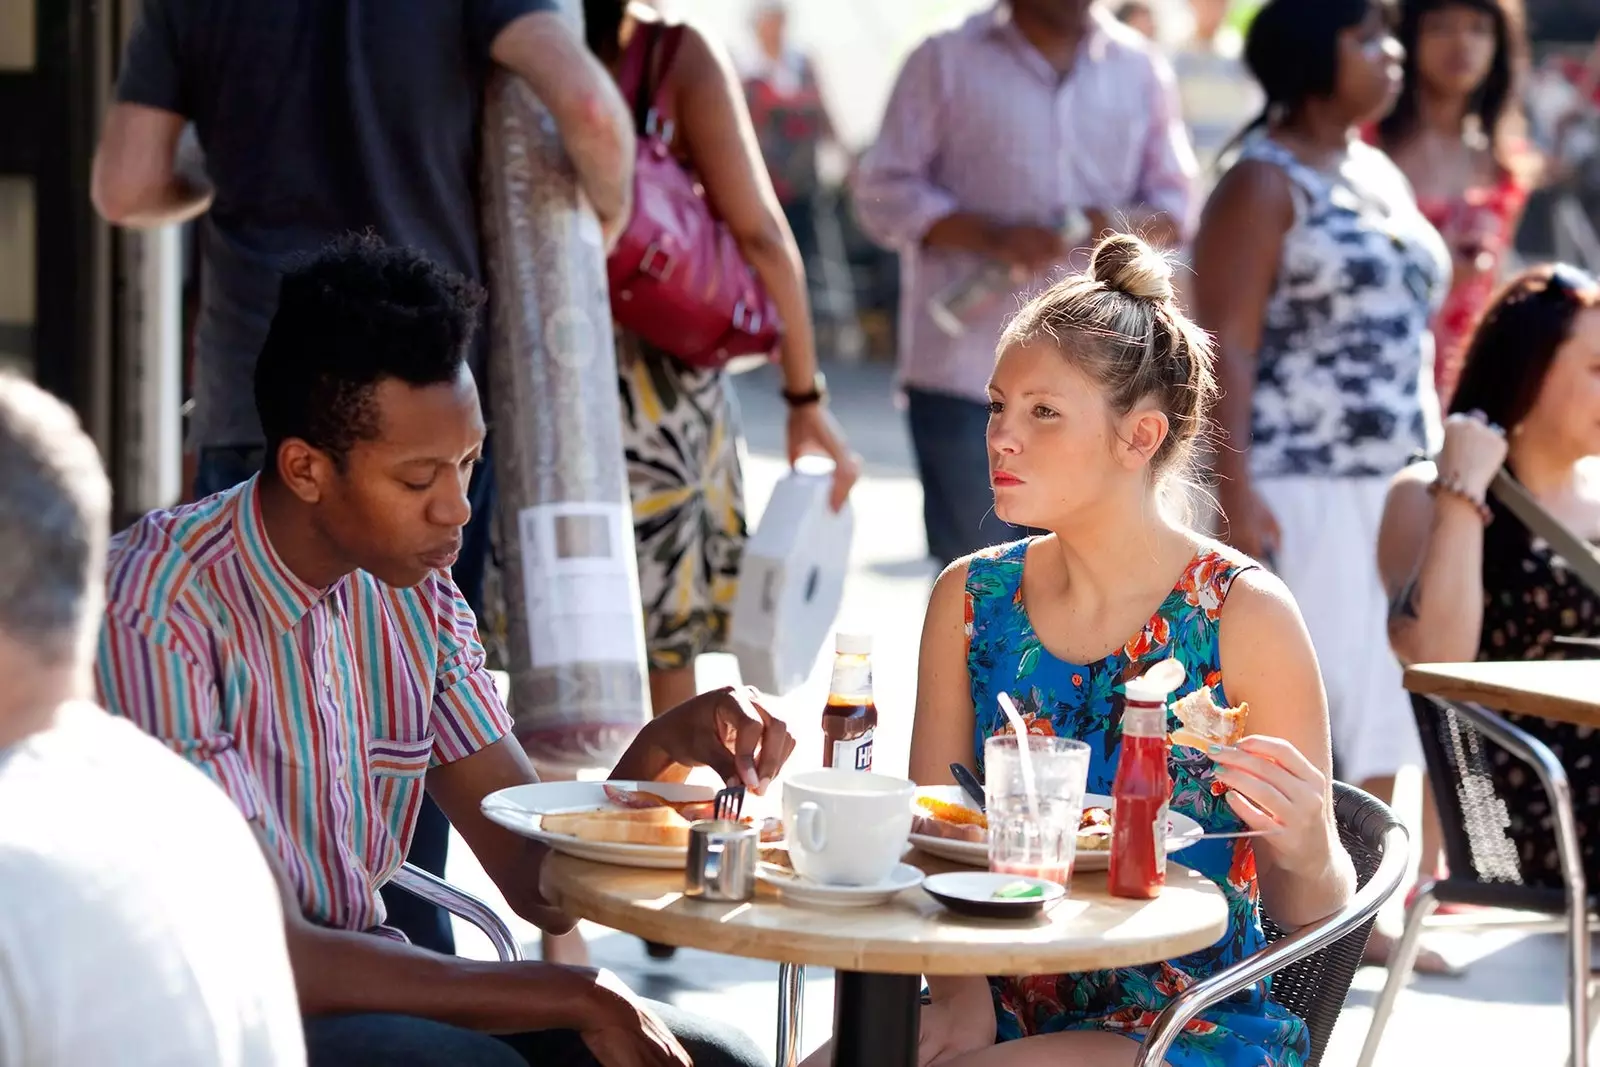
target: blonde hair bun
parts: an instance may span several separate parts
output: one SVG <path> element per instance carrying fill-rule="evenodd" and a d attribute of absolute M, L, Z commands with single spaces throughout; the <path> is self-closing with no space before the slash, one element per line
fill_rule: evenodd
<path fill-rule="evenodd" d="M 1116 232 L 1104 238 L 1093 251 L 1088 273 L 1092 279 L 1110 289 L 1143 301 L 1162 303 L 1174 300 L 1173 269 L 1167 257 L 1135 235 Z"/>

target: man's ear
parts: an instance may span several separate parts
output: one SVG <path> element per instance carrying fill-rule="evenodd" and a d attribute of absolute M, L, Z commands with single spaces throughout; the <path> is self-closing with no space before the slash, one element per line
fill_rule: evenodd
<path fill-rule="evenodd" d="M 307 504 L 318 504 L 329 491 L 337 470 L 333 457 L 328 453 L 311 445 L 299 438 L 287 438 L 279 446 L 276 458 L 276 470 L 278 478 L 291 492 Z"/>
<path fill-rule="evenodd" d="M 1148 466 L 1164 442 L 1170 431 L 1170 426 L 1165 413 L 1154 407 L 1136 407 L 1123 418 L 1119 439 L 1121 443 L 1121 458 L 1130 466 Z"/>

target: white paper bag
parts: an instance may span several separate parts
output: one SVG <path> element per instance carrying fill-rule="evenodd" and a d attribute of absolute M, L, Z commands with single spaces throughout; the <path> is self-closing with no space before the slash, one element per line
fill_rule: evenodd
<path fill-rule="evenodd" d="M 799 686 L 808 677 L 838 615 L 853 533 L 853 512 L 849 503 L 838 513 L 832 512 L 828 504 L 833 468 L 828 462 L 806 457 L 778 482 L 755 533 L 746 544 L 730 626 L 728 650 L 738 658 L 744 683 L 778 696 Z"/>

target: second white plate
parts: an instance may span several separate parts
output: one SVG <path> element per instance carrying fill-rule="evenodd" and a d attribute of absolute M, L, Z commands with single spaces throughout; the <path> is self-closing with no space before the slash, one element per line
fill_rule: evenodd
<path fill-rule="evenodd" d="M 988 842 L 975 842 L 911 833 L 908 840 L 918 849 L 933 856 L 969 866 L 988 868 Z M 1170 855 L 1194 843 L 1204 831 L 1190 816 L 1170 811 L 1167 850 Z M 1076 852 L 1073 868 L 1074 872 L 1107 870 L 1109 863 L 1109 850 L 1090 850 L 1079 848 Z M 917 796 L 929 796 L 944 802 L 972 806 L 963 791 L 955 786 L 919 787 Z M 1112 808 L 1112 797 L 1099 794 L 1086 794 L 1084 800 L 1085 807 Z"/>

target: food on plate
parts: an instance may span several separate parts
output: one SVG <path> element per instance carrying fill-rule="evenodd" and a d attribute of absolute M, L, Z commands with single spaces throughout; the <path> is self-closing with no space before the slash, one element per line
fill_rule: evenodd
<path fill-rule="evenodd" d="M 714 802 L 710 800 L 680 801 L 671 801 L 653 792 L 645 790 L 630 790 L 608 784 L 603 787 L 608 800 L 614 805 L 620 808 L 644 810 L 659 807 L 672 808 L 691 822 L 714 818 Z"/>
<path fill-rule="evenodd" d="M 603 808 L 544 814 L 541 819 L 542 828 L 549 833 L 568 835 L 584 841 L 677 847 L 687 847 L 690 821 L 668 805 L 644 808 Z"/>
<path fill-rule="evenodd" d="M 1083 809 L 1077 836 L 1077 849 L 1087 851 L 1109 851 L 1111 842 L 1112 820 L 1111 811 L 1104 807 L 1090 806 Z"/>
<path fill-rule="evenodd" d="M 959 804 L 945 802 L 929 796 L 919 796 L 916 802 L 922 810 L 913 818 L 912 833 L 980 843 L 987 840 L 987 819 L 983 813 Z"/>
<path fill-rule="evenodd" d="M 1203 687 L 1174 702 L 1171 706 L 1183 725 L 1170 736 L 1172 745 L 1205 749 L 1210 745 L 1232 745 L 1244 738 L 1248 707 L 1247 703 L 1234 707 L 1227 707 L 1216 703 L 1210 687 Z"/>
<path fill-rule="evenodd" d="M 687 847 L 689 826 L 694 822 L 714 817 L 713 801 L 672 801 L 646 790 L 632 790 L 606 785 L 604 789 L 608 804 L 602 807 L 546 814 L 541 817 L 541 827 L 548 833 L 570 836 L 586 841 L 680 847 Z M 781 820 L 766 817 L 760 824 L 760 839 L 762 843 L 782 841 L 784 835 Z M 740 820 L 747 825 L 756 825 L 754 818 L 747 816 Z"/>
<path fill-rule="evenodd" d="M 927 836 L 981 843 L 987 842 L 987 819 L 984 813 L 960 804 L 943 801 L 930 796 L 919 796 L 916 802 L 921 811 L 913 818 L 912 833 Z M 1109 851 L 1111 835 L 1111 811 L 1105 807 L 1089 806 L 1082 810 L 1077 838 L 1077 848 L 1088 851 Z"/>
<path fill-rule="evenodd" d="M 999 900 L 1020 900 L 1041 898 L 1044 894 L 1044 887 L 1036 882 L 1018 881 L 1006 885 L 996 890 L 993 894 L 993 898 Z"/>

